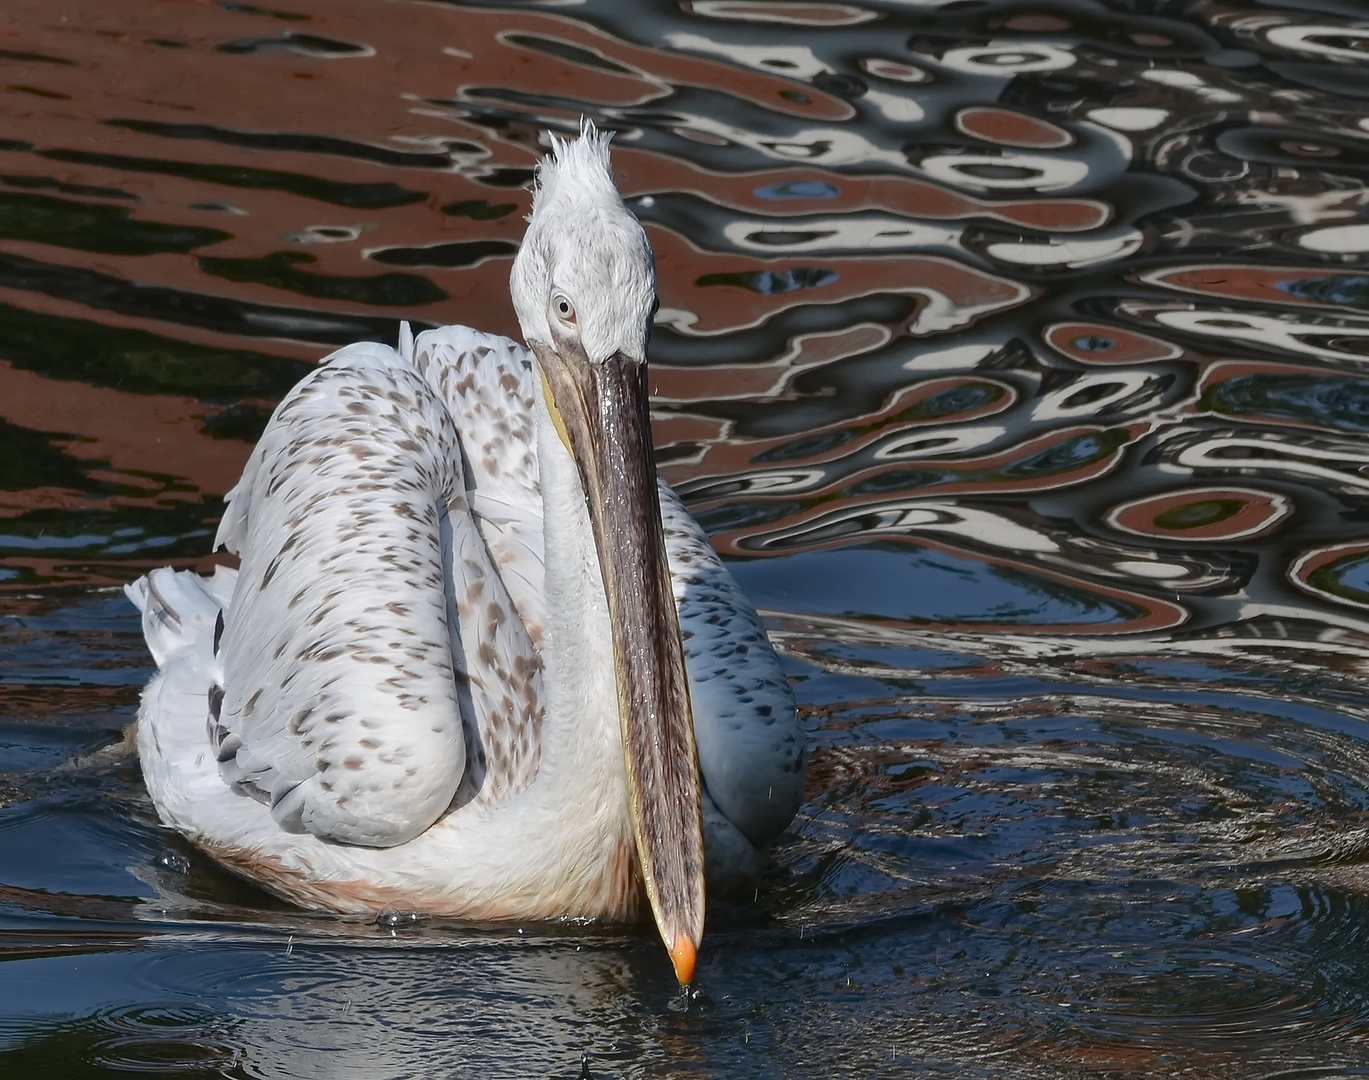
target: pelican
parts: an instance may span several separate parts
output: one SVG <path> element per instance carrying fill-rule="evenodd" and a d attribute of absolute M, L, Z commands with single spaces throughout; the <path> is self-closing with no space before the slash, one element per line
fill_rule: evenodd
<path fill-rule="evenodd" d="M 682 985 L 691 981 L 703 928 L 705 881 L 724 886 L 756 874 L 765 848 L 792 819 L 801 798 L 804 747 L 791 692 L 757 614 L 652 461 L 645 352 L 656 306 L 654 260 L 645 232 L 617 193 L 609 169 L 609 136 L 584 123 L 578 141 L 556 139 L 540 164 L 528 229 L 511 271 L 511 294 L 526 345 L 457 325 L 413 336 L 405 324 L 398 349 L 360 342 L 331 354 L 280 402 L 232 492 L 214 544 L 239 555 L 239 566 L 207 577 L 160 568 L 128 587 L 158 670 L 142 696 L 136 740 L 146 784 L 161 820 L 230 869 L 301 906 L 357 914 L 399 910 L 482 920 L 633 919 L 644 894 Z"/>

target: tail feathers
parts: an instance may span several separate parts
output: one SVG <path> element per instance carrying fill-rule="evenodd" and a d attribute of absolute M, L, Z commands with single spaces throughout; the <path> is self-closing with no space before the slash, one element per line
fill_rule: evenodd
<path fill-rule="evenodd" d="M 144 637 L 158 668 L 165 667 L 167 660 L 176 653 L 204 642 L 212 647 L 217 625 L 231 593 L 236 571 L 218 573 L 208 581 L 193 572 L 160 568 L 124 588 L 126 595 L 141 612 Z"/>

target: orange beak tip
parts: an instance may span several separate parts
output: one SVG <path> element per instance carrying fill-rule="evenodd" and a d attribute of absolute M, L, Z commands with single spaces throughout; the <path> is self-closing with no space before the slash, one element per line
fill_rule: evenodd
<path fill-rule="evenodd" d="M 682 935 L 676 938 L 670 950 L 670 955 L 674 966 L 678 981 L 681 986 L 687 986 L 692 982 L 696 964 L 697 953 L 695 945 L 686 937 Z"/>

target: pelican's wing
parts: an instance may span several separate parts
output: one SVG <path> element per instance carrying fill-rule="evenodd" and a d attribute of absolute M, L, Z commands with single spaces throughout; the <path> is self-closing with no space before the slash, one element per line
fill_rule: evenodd
<path fill-rule="evenodd" d="M 448 326 L 420 334 L 414 346 L 414 363 L 439 393 L 460 431 L 465 451 L 470 508 L 512 598 L 535 644 L 540 639 L 545 623 L 543 521 L 534 415 L 537 384 L 531 351 L 510 339 L 460 326 Z"/>
<path fill-rule="evenodd" d="M 755 609 L 728 572 L 703 531 L 663 479 L 659 484 L 664 530 L 687 667 L 700 766 L 708 797 L 726 819 L 757 849 L 771 842 L 793 818 L 802 799 L 805 742 L 790 687 Z M 721 846 L 721 836 L 710 836 L 710 855 Z M 710 808 L 705 807 L 706 834 Z"/>
<path fill-rule="evenodd" d="M 527 788 L 540 768 L 542 704 L 540 643 L 545 626 L 543 521 L 534 418 L 535 377 L 530 350 L 510 339 L 461 326 L 448 326 L 421 333 L 413 345 L 412 362 L 437 392 L 455 423 L 462 441 L 467 508 L 463 555 L 455 577 L 467 590 L 462 599 L 486 621 L 474 628 L 485 635 L 467 664 L 477 698 L 479 758 L 471 778 L 485 801 L 501 801 Z M 462 626 L 472 625 L 463 612 Z"/>
<path fill-rule="evenodd" d="M 230 498 L 217 541 L 241 554 L 242 564 L 218 649 L 223 689 L 209 691 L 209 732 L 225 779 L 267 799 L 282 826 L 349 843 L 388 847 L 415 837 L 449 808 L 466 771 L 469 743 L 478 759 L 486 732 L 503 729 L 533 734 L 540 715 L 540 667 L 470 510 L 463 473 L 462 437 L 451 413 L 410 358 L 365 342 L 339 351 L 296 387 L 276 411 Z M 499 760 L 500 772 L 525 773 L 526 761 Z"/>

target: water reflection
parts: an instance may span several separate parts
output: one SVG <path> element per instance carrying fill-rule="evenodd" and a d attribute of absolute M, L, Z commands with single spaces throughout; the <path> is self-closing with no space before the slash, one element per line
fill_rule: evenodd
<path fill-rule="evenodd" d="M 298 0 L 269 5 L 11 1 L 0 77 L 0 707 L 0 927 L 10 968 L 0 1059 L 17 1071 L 178 1071 L 194 1075 L 307 1075 L 326 1049 L 332 1075 L 579 1074 L 602 1075 L 1064 1075 L 1363 1076 L 1364 902 L 1369 549 L 1365 536 L 1369 251 L 1363 12 L 1343 0 L 1227 5 L 775 3 L 747 0 L 565 6 Z M 680 1006 L 639 937 L 425 928 L 413 941 L 289 912 L 161 833 L 118 740 L 147 672 L 132 613 L 109 588 L 165 562 L 203 567 L 222 501 L 275 402 L 326 350 L 353 339 L 394 340 L 398 318 L 515 332 L 506 283 L 543 129 L 572 131 L 582 113 L 617 131 L 618 180 L 657 250 L 661 304 L 651 356 L 660 461 L 771 619 L 806 711 L 813 761 L 808 803 L 754 902 L 712 912 L 701 999 Z"/>

